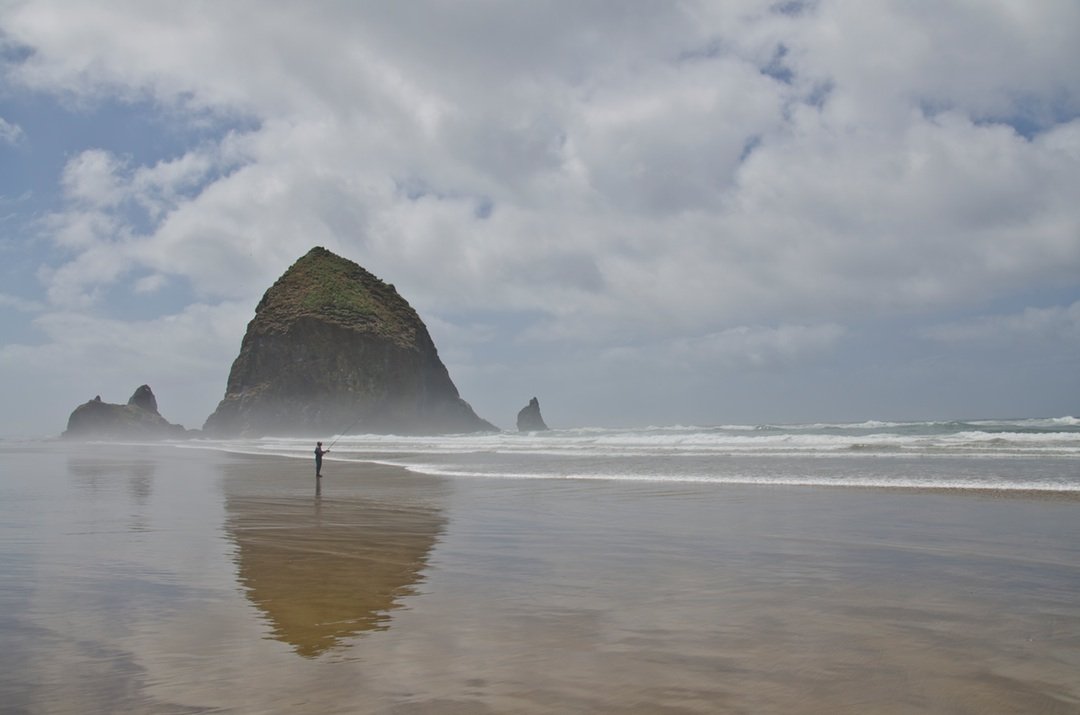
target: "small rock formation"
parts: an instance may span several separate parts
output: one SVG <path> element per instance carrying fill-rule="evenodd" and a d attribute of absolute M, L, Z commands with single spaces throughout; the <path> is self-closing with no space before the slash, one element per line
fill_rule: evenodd
<path fill-rule="evenodd" d="M 498 430 L 476 414 L 457 392 L 426 328 L 414 309 L 395 290 L 360 266 L 318 246 L 296 261 L 266 292 L 255 311 L 229 375 L 225 396 L 203 427 L 211 437 L 278 435 L 326 435 L 340 433 L 440 434 Z"/>
<path fill-rule="evenodd" d="M 540 410 L 538 399 L 534 396 L 525 407 L 520 410 L 517 416 L 517 427 L 519 432 L 540 431 L 544 431 L 549 429 L 543 419 Z"/>
<path fill-rule="evenodd" d="M 62 436 L 66 438 L 97 439 L 177 439 L 186 437 L 187 431 L 180 425 L 170 423 L 158 413 L 156 400 L 149 386 L 141 385 L 133 394 L 126 405 L 102 402 L 100 395 L 76 408 L 69 417 L 67 429 Z"/>
<path fill-rule="evenodd" d="M 145 384 L 136 389 L 127 404 L 131 406 L 139 407 L 155 414 L 159 414 L 156 399 L 150 387 Z"/>

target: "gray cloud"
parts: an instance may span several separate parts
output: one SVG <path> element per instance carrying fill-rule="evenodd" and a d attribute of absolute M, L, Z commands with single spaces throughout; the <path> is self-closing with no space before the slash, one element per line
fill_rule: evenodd
<path fill-rule="evenodd" d="M 1056 344 L 1069 345 L 1080 357 L 1080 300 L 1070 305 L 1045 308 L 1027 308 L 1021 312 L 1001 315 L 983 316 L 970 321 L 938 325 L 927 328 L 922 332 L 924 337 L 946 343 L 981 345 L 1013 346 L 1019 343 L 1038 350 L 1044 350 Z"/>

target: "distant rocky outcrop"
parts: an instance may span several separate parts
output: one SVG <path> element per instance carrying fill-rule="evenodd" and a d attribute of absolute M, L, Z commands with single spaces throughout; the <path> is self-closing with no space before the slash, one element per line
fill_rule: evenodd
<path fill-rule="evenodd" d="M 150 387 L 144 384 L 138 388 L 129 399 L 127 405 L 137 407 L 155 414 L 159 414 L 156 399 Z"/>
<path fill-rule="evenodd" d="M 538 399 L 534 396 L 525 407 L 520 410 L 517 416 L 517 427 L 520 432 L 535 431 L 544 431 L 549 429 L 543 419 L 540 410 Z"/>
<path fill-rule="evenodd" d="M 68 438 L 95 439 L 174 439 L 187 437 L 187 430 L 180 425 L 170 423 L 159 414 L 155 397 L 149 385 L 141 385 L 133 394 L 126 405 L 102 402 L 100 395 L 77 407 L 69 417 L 67 429 L 62 436 Z"/>
<path fill-rule="evenodd" d="M 323 435 L 346 432 L 363 433 L 434 434 L 497 430 L 493 425 L 477 416 L 456 390 L 426 328 L 416 312 L 396 290 L 355 263 L 318 246 L 296 261 L 264 294 L 249 325 L 229 375 L 225 396 L 203 427 L 208 436 Z"/>

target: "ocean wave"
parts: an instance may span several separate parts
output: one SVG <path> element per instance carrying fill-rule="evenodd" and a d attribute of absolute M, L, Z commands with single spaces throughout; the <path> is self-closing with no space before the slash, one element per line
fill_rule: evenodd
<path fill-rule="evenodd" d="M 758 425 L 755 429 L 759 430 L 780 431 L 846 430 L 858 430 L 891 429 L 918 426 L 922 427 L 939 425 L 945 423 L 923 422 L 896 422 L 873 420 L 852 423 L 844 422 L 825 422 L 790 424 L 768 424 Z"/>
<path fill-rule="evenodd" d="M 784 475 L 769 476 L 734 474 L 666 474 L 604 471 L 583 469 L 569 472 L 486 470 L 429 463 L 405 463 L 394 461 L 381 461 L 377 463 L 404 468 L 422 474 L 452 478 L 572 481 L 576 480 L 645 483 L 738 485 L 753 486 L 787 486 L 882 489 L 970 491 L 1007 493 L 1014 492 L 1080 493 L 1080 483 L 1074 482 L 1026 480 L 997 481 L 963 478 L 873 476 L 833 478 Z"/>
<path fill-rule="evenodd" d="M 840 459 L 849 464 L 859 464 L 858 460 L 908 460 L 912 459 L 989 460 L 1046 459 L 1080 459 L 1080 431 L 1070 418 L 904 423 L 878 421 L 825 426 L 821 423 L 793 428 L 749 429 L 730 425 L 706 428 L 681 426 L 641 429 L 585 428 L 534 433 L 505 432 L 468 435 L 409 437 L 390 435 L 348 435 L 331 437 L 333 459 L 389 462 L 405 466 L 423 462 L 430 471 L 453 470 L 470 471 L 470 465 L 487 465 L 471 471 L 485 472 L 494 462 L 519 466 L 502 468 L 508 472 L 532 471 L 557 477 L 571 463 L 579 472 L 618 471 L 621 464 L 648 464 L 660 473 L 683 474 L 695 464 L 716 462 L 707 471 L 721 472 L 724 460 L 743 459 L 783 460 L 790 465 L 792 459 Z M 239 453 L 271 455 L 310 459 L 313 442 L 310 438 L 271 437 L 255 440 L 199 441 L 201 445 Z M 1069 474 L 1073 482 L 1080 482 L 1080 469 L 1070 461 L 1054 468 Z"/>
<path fill-rule="evenodd" d="M 477 477 L 681 481 L 738 484 L 765 484 L 1080 491 L 1080 430 L 1065 425 L 1054 430 L 1032 430 L 1024 421 L 983 421 L 980 429 L 969 423 L 935 423 L 938 427 L 882 426 L 857 430 L 823 429 L 730 430 L 725 428 L 613 429 L 593 428 L 522 434 L 509 432 L 450 436 L 408 437 L 389 435 L 351 435 L 334 437 L 330 460 L 390 464 L 434 475 Z M 309 438 L 274 437 L 252 440 L 201 441 L 190 446 L 238 453 L 280 456 L 310 460 L 313 441 Z"/>
<path fill-rule="evenodd" d="M 1080 419 L 1070 416 L 1050 418 L 1034 418 L 1015 420 L 974 420 L 970 424 L 979 428 L 997 428 L 1001 429 L 1014 428 L 1022 430 L 1051 430 L 1075 428 L 1080 428 Z"/>
<path fill-rule="evenodd" d="M 1080 431 L 1008 431 L 968 429 L 963 431 L 908 433 L 893 431 L 851 433 L 818 431 L 746 432 L 673 430 L 665 432 L 625 430 L 558 431 L 525 434 L 511 433 L 441 437 L 407 437 L 380 435 L 353 435 L 336 438 L 336 453 L 428 454 L 451 455 L 498 454 L 624 457 L 646 455 L 677 457 L 716 454 L 796 454 L 843 451 L 928 453 L 985 451 L 992 454 L 1044 452 L 1048 454 L 1070 454 L 1080 452 Z M 243 444 L 243 449 L 259 452 L 306 453 L 310 451 L 310 439 L 267 438 Z"/>

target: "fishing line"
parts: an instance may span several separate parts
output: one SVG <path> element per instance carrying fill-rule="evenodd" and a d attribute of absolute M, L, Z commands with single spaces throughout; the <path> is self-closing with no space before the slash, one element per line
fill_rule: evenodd
<path fill-rule="evenodd" d="M 337 441 L 341 439 L 341 437 L 345 435 L 345 433 L 359 422 L 363 415 L 358 417 L 342 431 L 339 434 L 327 447 L 327 451 L 329 451 Z"/>

